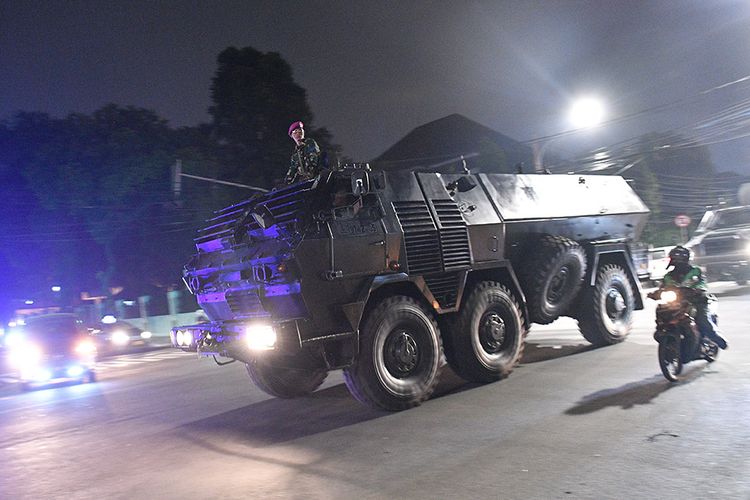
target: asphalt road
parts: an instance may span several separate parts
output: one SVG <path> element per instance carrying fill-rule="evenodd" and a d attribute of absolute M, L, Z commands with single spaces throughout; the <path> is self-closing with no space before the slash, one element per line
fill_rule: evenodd
<path fill-rule="evenodd" d="M 347 394 L 340 372 L 331 373 L 323 387 L 309 397 L 293 400 L 272 399 L 252 386 L 240 363 L 218 368 L 212 361 L 168 349 L 111 358 L 100 365 L 99 382 L 18 393 L 11 380 L 0 386 L 0 497 L 12 499 L 253 498 L 491 498 L 524 499 L 575 498 L 750 499 L 750 339 L 747 316 L 750 311 L 750 288 L 726 283 L 713 286 L 720 295 L 720 321 L 731 347 L 712 365 L 697 361 L 686 366 L 690 375 L 684 383 L 670 384 L 660 375 L 652 333 L 653 303 L 637 314 L 636 329 L 624 344 L 591 350 L 568 318 L 531 331 L 523 362 L 507 380 L 483 386 L 464 383 L 446 368 L 437 395 L 420 407 L 400 413 L 377 412 L 362 407 Z"/>

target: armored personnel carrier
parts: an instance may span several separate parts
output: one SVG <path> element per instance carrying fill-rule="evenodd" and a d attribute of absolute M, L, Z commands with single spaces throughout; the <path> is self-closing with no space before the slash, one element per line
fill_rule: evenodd
<path fill-rule="evenodd" d="M 321 385 L 330 370 L 343 369 L 347 388 L 356 399 L 377 409 L 400 410 L 418 405 L 433 393 L 445 358 L 457 374 L 472 382 L 489 382 L 505 378 L 519 362 L 530 323 L 549 323 L 561 316 L 576 317 L 583 337 L 597 345 L 620 343 L 630 332 L 633 311 L 643 306 L 628 243 L 640 234 L 649 210 L 620 176 L 456 174 L 370 171 L 366 168 L 347 168 L 240 202 L 217 212 L 195 239 L 197 252 L 184 268 L 184 280 L 211 321 L 172 329 L 172 343 L 183 350 L 244 363 L 251 380 L 267 393 L 284 399 L 309 394 Z"/>

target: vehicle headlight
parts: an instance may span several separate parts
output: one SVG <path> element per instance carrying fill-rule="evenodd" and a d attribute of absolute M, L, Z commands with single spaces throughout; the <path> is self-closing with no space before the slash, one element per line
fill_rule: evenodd
<path fill-rule="evenodd" d="M 116 345 L 122 346 L 127 344 L 130 339 L 128 335 L 125 331 L 119 330 L 115 330 L 111 335 L 111 341 Z"/>
<path fill-rule="evenodd" d="M 192 343 L 193 338 L 191 330 L 177 330 L 174 335 L 175 342 L 177 346 L 184 347 L 189 347 Z"/>
<path fill-rule="evenodd" d="M 5 336 L 4 343 L 6 347 L 11 348 L 15 347 L 20 345 L 23 340 L 23 336 L 19 332 L 10 330 Z"/>
<path fill-rule="evenodd" d="M 749 257 L 750 255 L 750 242 L 749 240 L 746 244 L 745 248 L 745 252 Z"/>
<path fill-rule="evenodd" d="M 660 301 L 659 302 L 664 304 L 672 302 L 676 300 L 677 300 L 677 293 L 673 291 L 665 291 L 661 293 Z"/>
<path fill-rule="evenodd" d="M 82 356 L 86 356 L 91 355 L 96 353 L 96 347 L 94 343 L 90 340 L 84 340 L 80 342 L 75 346 L 75 352 Z"/>
<path fill-rule="evenodd" d="M 140 337 L 143 339 L 150 339 L 152 336 L 152 332 L 148 331 L 143 331 L 140 333 Z"/>
<path fill-rule="evenodd" d="M 22 370 L 25 370 L 36 366 L 41 362 L 43 355 L 41 348 L 32 344 L 22 344 L 14 347 L 9 353 L 9 362 L 14 366 Z"/>
<path fill-rule="evenodd" d="M 270 350 L 274 348 L 277 340 L 277 336 L 272 326 L 268 324 L 251 324 L 246 327 L 245 334 L 245 340 L 248 347 L 252 350 Z"/>

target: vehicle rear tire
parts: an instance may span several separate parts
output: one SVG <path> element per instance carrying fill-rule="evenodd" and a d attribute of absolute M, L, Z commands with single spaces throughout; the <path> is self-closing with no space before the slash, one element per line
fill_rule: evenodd
<path fill-rule="evenodd" d="M 680 380 L 680 375 L 682 372 L 683 367 L 681 351 L 681 342 L 676 340 L 672 337 L 668 337 L 659 342 L 658 352 L 659 364 L 662 373 L 666 379 L 672 382 L 676 382 Z"/>
<path fill-rule="evenodd" d="M 531 321 L 540 324 L 549 324 L 566 312 L 580 290 L 587 267 L 585 251 L 578 243 L 563 237 L 551 236 L 546 236 L 540 239 L 541 248 L 537 252 L 536 256 L 526 267 L 529 271 L 522 275 L 523 288 L 526 295 L 528 311 Z"/>
<path fill-rule="evenodd" d="M 597 346 L 615 344 L 623 341 L 631 331 L 635 301 L 634 294 L 626 272 L 621 266 L 609 264 L 601 267 L 597 273 L 596 284 L 584 297 L 578 312 L 578 319 L 579 329 L 586 340 Z"/>
<path fill-rule="evenodd" d="M 315 366 L 315 362 L 307 351 L 302 353 L 290 356 L 275 356 L 270 352 L 268 357 L 260 356 L 246 364 L 248 374 L 255 385 L 264 392 L 272 396 L 284 399 L 306 396 L 315 391 L 324 381 L 329 373 L 326 367 Z"/>
<path fill-rule="evenodd" d="M 458 314 L 449 324 L 449 328 L 445 333 L 447 346 L 446 356 L 451 367 L 458 375 L 468 381 L 483 383 L 496 381 L 508 376 L 519 363 L 525 346 L 524 342 L 527 331 L 519 306 L 510 291 L 498 282 L 480 282 L 471 292 Z"/>
<path fill-rule="evenodd" d="M 356 360 L 350 367 L 344 369 L 344 377 L 347 387 L 354 398 L 372 408 L 393 411 L 398 411 L 417 406 L 430 397 L 438 383 L 443 352 L 438 326 L 432 314 L 415 300 L 405 296 L 393 296 L 382 301 L 366 314 L 360 333 L 360 350 Z"/>

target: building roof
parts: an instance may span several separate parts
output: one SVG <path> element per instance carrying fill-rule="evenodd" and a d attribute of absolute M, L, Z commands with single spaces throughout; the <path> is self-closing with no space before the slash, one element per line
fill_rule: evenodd
<path fill-rule="evenodd" d="M 461 170 L 461 154 L 465 158 L 469 169 L 474 173 L 482 172 L 509 173 L 517 171 L 516 165 L 523 162 L 525 171 L 529 172 L 532 168 L 532 152 L 530 147 L 459 114 L 453 114 L 417 127 L 371 162 L 373 168 L 387 170 L 422 169 L 446 172 L 452 172 Z"/>

